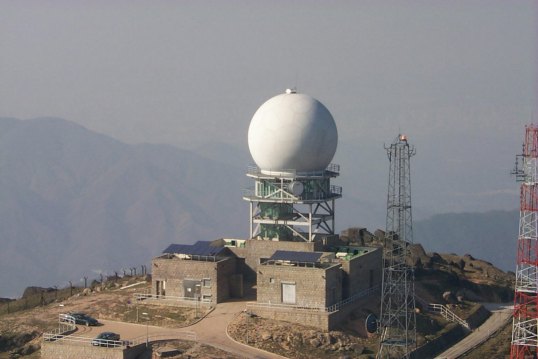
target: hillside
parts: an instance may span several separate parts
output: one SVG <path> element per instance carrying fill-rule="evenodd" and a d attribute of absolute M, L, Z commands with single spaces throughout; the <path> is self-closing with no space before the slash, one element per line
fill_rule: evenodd
<path fill-rule="evenodd" d="M 171 146 L 146 144 L 130 145 L 90 131 L 76 124 L 59 119 L 45 118 L 24 121 L 1 118 L 0 126 L 0 297 L 19 296 L 27 285 L 54 286 L 66 287 L 68 279 L 78 284 L 83 276 L 95 277 L 101 272 L 136 266 L 146 263 L 170 243 L 189 243 L 203 239 L 214 239 L 220 236 L 244 236 L 247 232 L 247 208 L 241 200 L 241 186 L 230 186 L 244 176 L 243 171 Z"/>

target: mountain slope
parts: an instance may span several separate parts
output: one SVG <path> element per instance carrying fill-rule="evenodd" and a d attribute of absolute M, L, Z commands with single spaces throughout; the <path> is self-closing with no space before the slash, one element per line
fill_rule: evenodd
<path fill-rule="evenodd" d="M 242 171 L 176 148 L 164 145 L 129 145 L 90 131 L 78 125 L 59 119 L 43 118 L 34 120 L 0 119 L 0 297 L 17 295 L 25 287 L 32 284 L 65 286 L 67 280 L 78 281 L 84 275 L 95 276 L 97 272 L 135 266 L 146 263 L 169 243 L 186 243 L 223 236 L 244 236 L 247 232 L 247 207 L 241 200 L 241 188 L 229 186 L 243 176 Z"/>

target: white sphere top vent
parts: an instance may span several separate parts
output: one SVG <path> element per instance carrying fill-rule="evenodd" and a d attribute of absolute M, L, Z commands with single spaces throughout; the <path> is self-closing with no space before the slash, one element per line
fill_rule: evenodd
<path fill-rule="evenodd" d="M 317 100 L 307 95 L 298 93 L 294 90 L 286 90 L 285 94 L 278 95 L 265 102 L 256 112 L 251 121 L 248 132 L 248 141 L 250 152 L 257 166 L 266 174 L 300 173 L 319 172 L 325 170 L 332 160 L 336 151 L 338 139 L 337 129 L 333 117 L 325 106 Z"/>

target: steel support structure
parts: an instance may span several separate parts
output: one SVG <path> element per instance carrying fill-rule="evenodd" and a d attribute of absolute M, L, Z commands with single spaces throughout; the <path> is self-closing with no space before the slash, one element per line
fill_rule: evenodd
<path fill-rule="evenodd" d="M 520 210 L 519 233 L 517 244 L 516 275 L 511 346 L 510 359 L 536 358 L 538 343 L 538 226 L 538 186 L 537 182 L 538 158 L 538 127 L 530 125 L 526 127 L 522 154 L 516 157 L 516 166 L 513 173 L 521 184 L 520 195 Z"/>
<path fill-rule="evenodd" d="M 266 173 L 255 166 L 250 168 L 246 175 L 254 180 L 254 188 L 245 191 L 243 199 L 249 202 L 249 234 L 251 239 L 282 240 L 288 241 L 292 240 L 313 241 L 316 234 L 329 235 L 334 235 L 335 229 L 335 200 L 342 196 L 342 187 L 331 185 L 331 179 L 339 175 L 339 165 L 331 164 L 326 170 L 310 173 L 297 173 L 291 170 L 283 171 L 276 173 Z"/>
<path fill-rule="evenodd" d="M 386 148 L 390 164 L 387 203 L 386 231 L 384 241 L 383 272 L 380 319 L 378 328 L 381 336 L 379 348 L 376 358 L 409 358 L 411 352 L 416 346 L 416 323 L 414 289 L 414 274 L 413 269 L 409 264 L 409 247 L 413 242 L 411 199 L 410 159 L 416 152 L 413 146 L 408 145 L 406 135 L 399 135 L 391 145 Z"/>

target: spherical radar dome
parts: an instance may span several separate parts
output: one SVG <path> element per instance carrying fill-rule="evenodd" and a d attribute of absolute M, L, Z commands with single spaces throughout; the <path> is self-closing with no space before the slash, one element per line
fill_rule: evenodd
<path fill-rule="evenodd" d="M 300 173 L 323 171 L 333 159 L 337 147 L 338 137 L 336 125 L 332 116 L 326 107 L 317 100 L 308 95 L 296 93 L 288 90 L 285 94 L 278 95 L 265 102 L 255 113 L 250 124 L 248 134 L 248 141 L 250 152 L 257 166 L 265 173 L 283 173 L 293 171 Z"/>

